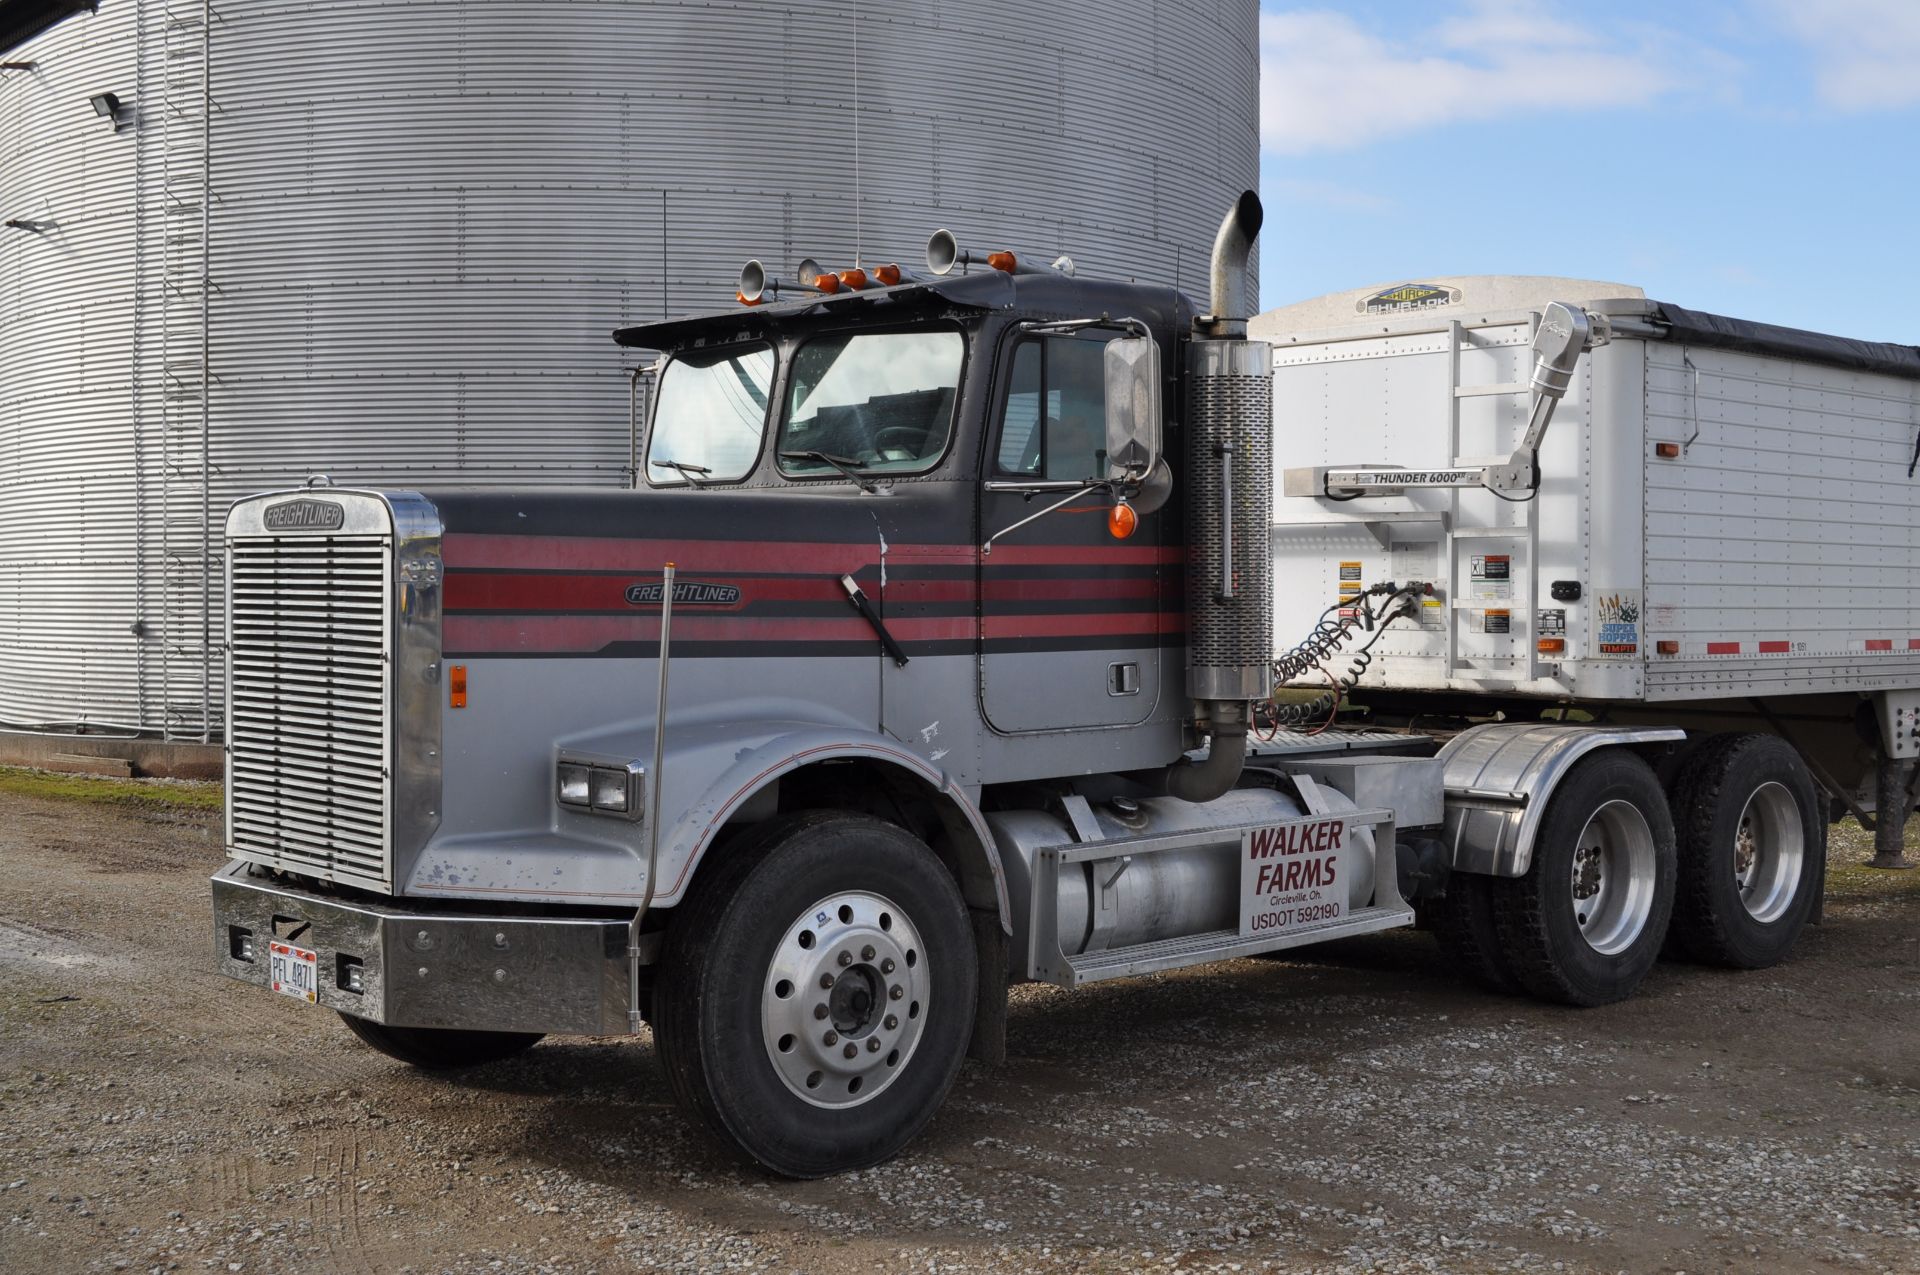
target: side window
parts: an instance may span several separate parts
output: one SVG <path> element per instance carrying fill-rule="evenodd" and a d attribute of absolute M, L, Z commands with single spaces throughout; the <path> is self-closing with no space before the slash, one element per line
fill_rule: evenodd
<path fill-rule="evenodd" d="M 1003 418 L 997 461 L 1000 472 L 1044 479 L 1076 481 L 1096 477 L 1104 471 L 1105 427 L 1104 339 L 1077 337 L 1050 337 L 1022 342 L 1016 351 Z"/>

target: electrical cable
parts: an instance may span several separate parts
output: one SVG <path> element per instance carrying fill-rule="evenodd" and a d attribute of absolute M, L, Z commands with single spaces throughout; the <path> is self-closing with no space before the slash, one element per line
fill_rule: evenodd
<path fill-rule="evenodd" d="M 1303 703 L 1283 704 L 1271 699 L 1255 709 L 1254 728 L 1268 730 L 1261 742 L 1270 742 L 1281 729 L 1324 718 L 1311 734 L 1319 734 L 1333 724 L 1345 694 L 1356 688 L 1373 659 L 1372 651 L 1390 625 L 1415 613 L 1415 596 L 1429 591 L 1430 586 L 1418 581 L 1402 586 L 1390 581 L 1373 585 L 1360 593 L 1337 599 L 1320 614 L 1306 640 L 1273 661 L 1273 680 L 1276 692 L 1288 683 L 1315 670 L 1330 679 L 1330 689 Z M 1371 634 L 1362 646 L 1345 654 L 1346 671 L 1337 675 L 1323 665 L 1344 651 L 1363 625 Z M 1376 613 L 1372 599 L 1386 597 L 1386 603 Z M 1351 615 L 1328 619 L 1336 611 L 1351 608 Z"/>

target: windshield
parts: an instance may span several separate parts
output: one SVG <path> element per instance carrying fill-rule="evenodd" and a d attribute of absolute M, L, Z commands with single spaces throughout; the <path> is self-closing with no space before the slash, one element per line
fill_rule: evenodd
<path fill-rule="evenodd" d="M 688 351 L 675 355 L 662 374 L 648 449 L 647 477 L 654 484 L 725 482 L 744 478 L 754 466 L 763 436 L 775 362 L 771 347 L 753 344 L 716 351 Z"/>
<path fill-rule="evenodd" d="M 811 340 L 794 356 L 778 446 L 782 470 L 798 477 L 840 472 L 825 456 L 868 473 L 907 473 L 930 469 L 945 451 L 965 348 L 965 338 L 952 328 L 894 332 L 840 333 Z"/>

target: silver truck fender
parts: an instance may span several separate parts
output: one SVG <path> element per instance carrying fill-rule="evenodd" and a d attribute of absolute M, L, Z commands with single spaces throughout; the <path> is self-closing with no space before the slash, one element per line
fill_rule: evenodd
<path fill-rule="evenodd" d="M 680 900 L 699 862 L 731 817 L 770 784 L 801 767 L 842 759 L 865 759 L 898 769 L 917 782 L 941 808 L 956 841 L 971 842 L 957 847 L 963 857 L 971 855 L 991 879 L 995 905 L 1003 931 L 1012 934 L 1005 872 L 992 835 L 975 802 L 946 773 L 882 734 L 810 726 L 772 736 L 739 751 L 732 764 L 712 780 L 697 798 L 674 813 L 662 836 L 660 863 L 661 882 L 653 906 L 667 908 Z M 664 772 L 671 786 L 675 750 L 670 746 Z M 975 891 L 962 880 L 963 891 L 973 903 Z"/>
<path fill-rule="evenodd" d="M 1518 878 L 1529 870 L 1534 841 L 1553 790 L 1577 760 L 1602 747 L 1682 741 L 1686 732 L 1677 728 L 1614 728 L 1572 724 L 1498 723 L 1475 727 L 1455 737 L 1440 752 L 1445 793 L 1445 840 L 1454 870 Z"/>

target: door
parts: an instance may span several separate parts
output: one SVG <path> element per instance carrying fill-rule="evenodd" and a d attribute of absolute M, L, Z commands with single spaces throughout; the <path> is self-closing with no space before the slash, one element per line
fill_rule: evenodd
<path fill-rule="evenodd" d="M 980 650 L 982 708 L 988 724 L 1003 732 L 1127 725 L 1147 720 L 1159 698 L 1166 645 L 1181 642 L 1178 606 L 1166 600 L 1167 517 L 1144 515 L 1130 539 L 1115 539 L 1108 530 L 1111 501 L 1105 491 L 1092 491 L 1021 527 L 1015 525 L 1070 495 L 1105 470 L 1105 344 L 1116 332 L 1069 334 L 1016 336 L 989 436 L 981 493 L 982 539 L 1004 532 L 980 558 Z"/>

